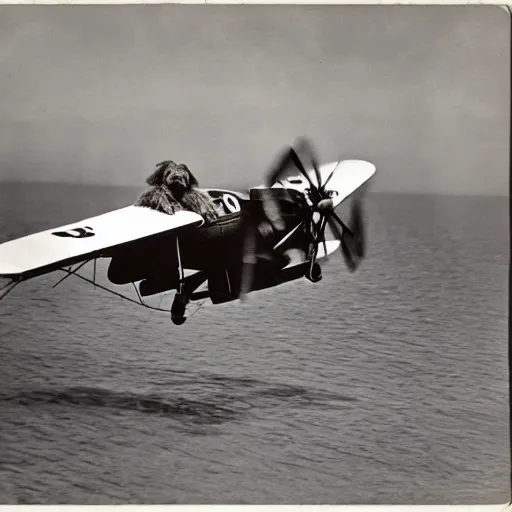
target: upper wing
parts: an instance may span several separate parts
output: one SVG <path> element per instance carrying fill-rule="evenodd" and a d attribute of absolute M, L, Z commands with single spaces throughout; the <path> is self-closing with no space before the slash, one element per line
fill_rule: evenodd
<path fill-rule="evenodd" d="M 333 201 L 335 206 L 337 206 L 362 186 L 375 174 L 376 170 L 375 166 L 371 163 L 363 160 L 343 160 L 341 161 L 328 163 L 320 166 L 321 184 L 328 183 L 324 189 L 334 191 Z M 285 178 L 280 182 L 274 184 L 272 188 L 282 188 L 293 189 L 304 193 L 310 186 L 308 181 L 295 167 L 293 170 L 289 170 Z M 313 183 L 317 186 L 317 180 L 313 168 L 306 171 Z M 254 188 L 265 188 L 264 186 Z"/>
<path fill-rule="evenodd" d="M 62 267 L 102 256 L 107 250 L 137 241 L 141 241 L 162 234 L 199 226 L 204 222 L 202 217 L 190 211 L 180 211 L 173 215 L 168 215 L 145 207 L 130 206 L 64 226 L 30 235 L 0 244 L 0 276 L 14 279 L 32 277 L 52 271 Z"/>
<path fill-rule="evenodd" d="M 322 166 L 321 171 L 322 183 L 328 182 L 324 190 L 332 190 L 335 194 L 332 198 L 335 207 L 350 196 L 364 185 L 375 174 L 376 170 L 375 165 L 367 161 L 361 160 L 343 160 Z"/>

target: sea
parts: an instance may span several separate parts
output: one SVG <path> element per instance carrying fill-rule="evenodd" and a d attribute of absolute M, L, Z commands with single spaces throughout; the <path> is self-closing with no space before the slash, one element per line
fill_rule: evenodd
<path fill-rule="evenodd" d="M 507 503 L 510 496 L 508 377 L 508 293 L 509 229 L 508 198 L 378 194 L 367 196 L 368 256 L 357 273 L 349 273 L 338 253 L 323 265 L 323 280 L 316 284 L 302 280 L 250 295 L 245 303 L 197 304 L 184 325 L 175 327 L 167 313 L 148 310 L 72 277 L 53 287 L 64 274 L 58 272 L 23 283 L 0 302 L 0 502 L 4 504 L 460 504 Z M 1 184 L 0 189 L 0 241 L 59 226 L 131 204 L 138 192 L 129 188 L 42 184 Z M 96 268 L 97 280 L 104 279 L 104 263 Z M 84 267 L 83 276 L 94 271 Z"/>

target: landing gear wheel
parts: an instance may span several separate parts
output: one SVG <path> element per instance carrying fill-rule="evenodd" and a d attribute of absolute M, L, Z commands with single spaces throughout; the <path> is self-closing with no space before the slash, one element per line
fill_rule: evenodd
<path fill-rule="evenodd" d="M 320 265 L 316 262 L 311 265 L 311 266 L 308 270 L 307 274 L 305 276 L 310 282 L 315 283 L 319 282 L 322 278 L 322 274 Z"/>
<path fill-rule="evenodd" d="M 312 282 L 315 283 L 321 280 L 322 276 L 320 265 L 315 261 L 317 256 L 318 248 L 313 242 L 309 246 L 307 258 L 310 263 L 307 274 L 306 273 L 306 278 Z"/>
<path fill-rule="evenodd" d="M 319 282 L 322 278 L 322 273 L 321 268 L 319 264 L 315 262 L 310 272 L 310 280 L 314 283 L 315 283 Z"/>
<path fill-rule="evenodd" d="M 171 308 L 171 318 L 172 322 L 176 325 L 181 325 L 185 323 L 186 319 L 185 315 L 186 307 L 186 303 L 180 294 L 176 292 Z"/>

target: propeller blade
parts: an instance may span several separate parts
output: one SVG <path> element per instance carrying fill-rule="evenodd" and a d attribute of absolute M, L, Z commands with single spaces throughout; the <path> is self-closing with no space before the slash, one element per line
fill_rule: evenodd
<path fill-rule="evenodd" d="M 366 254 L 366 232 L 364 220 L 364 216 L 361 203 L 360 201 L 355 201 L 352 208 L 351 223 L 351 229 L 354 234 L 355 238 L 355 243 L 357 252 L 359 258 L 364 258 Z"/>
<path fill-rule="evenodd" d="M 265 215 L 268 220 L 272 225 L 276 231 L 281 231 L 285 229 L 285 225 L 282 217 L 281 212 L 279 205 L 272 192 L 272 191 L 263 189 L 259 192 L 262 200 L 263 211 Z"/>
<path fill-rule="evenodd" d="M 290 155 L 291 158 L 293 162 L 299 170 L 304 177 L 306 178 L 310 185 L 311 189 L 315 189 L 317 188 L 314 184 L 306 170 L 300 158 L 295 150 L 296 149 L 291 148 Z"/>
<path fill-rule="evenodd" d="M 318 161 L 312 146 L 308 139 L 302 137 L 297 139 L 295 144 L 297 149 L 296 150 L 297 153 L 305 154 L 310 162 L 313 168 L 317 182 L 316 188 L 319 189 L 322 187 L 321 179 L 321 175 L 319 170 Z"/>
<path fill-rule="evenodd" d="M 291 146 L 282 156 L 274 170 L 269 173 L 267 177 L 267 186 L 270 187 L 276 183 L 296 174 L 290 168 L 291 164 L 293 164 L 309 183 L 312 188 L 316 188 L 304 167 L 300 159 L 294 149 Z"/>
<path fill-rule="evenodd" d="M 321 192 L 324 192 L 326 188 L 327 185 L 335 173 L 339 166 L 339 164 L 342 162 L 338 162 L 335 167 L 331 172 L 324 183 L 322 184 L 321 188 Z"/>
<path fill-rule="evenodd" d="M 328 220 L 326 215 L 324 215 L 322 219 L 322 222 L 320 230 L 320 235 L 323 245 L 325 257 L 325 261 L 329 261 L 329 258 L 327 254 L 327 246 L 325 236 L 325 229 L 327 224 L 327 220 Z"/>
<path fill-rule="evenodd" d="M 339 225 L 342 229 L 344 233 L 347 233 L 352 239 L 354 235 L 351 230 L 340 218 L 336 213 L 334 210 L 329 211 L 331 217 L 334 218 Z"/>
<path fill-rule="evenodd" d="M 244 241 L 242 257 L 242 261 L 240 281 L 239 300 L 244 301 L 252 286 L 254 275 L 254 270 L 256 263 L 256 231 L 257 227 L 254 223 L 250 223 L 247 227 L 247 232 Z"/>
<path fill-rule="evenodd" d="M 342 253 L 345 263 L 347 267 L 350 271 L 354 271 L 357 265 L 353 258 L 352 252 L 350 250 L 347 244 L 347 230 L 340 231 L 335 219 L 339 221 L 343 227 L 343 224 L 337 215 L 333 212 L 331 212 L 327 219 L 330 228 L 334 235 L 340 242 L 340 249 Z M 348 236 L 350 237 L 350 233 Z"/>
<path fill-rule="evenodd" d="M 281 156 L 276 164 L 275 168 L 269 171 L 266 178 L 266 186 L 271 187 L 276 183 L 282 180 L 289 175 L 289 167 L 291 159 L 290 154 L 290 149 L 287 149 Z"/>
<path fill-rule="evenodd" d="M 333 213 L 327 215 L 327 222 L 333 234 L 337 239 L 341 241 L 343 237 L 343 235 L 333 218 Z"/>
<path fill-rule="evenodd" d="M 302 221 L 294 228 L 282 239 L 275 245 L 273 249 L 277 249 L 283 245 L 285 244 L 285 242 L 289 240 L 298 230 L 302 226 L 304 222 Z"/>
<path fill-rule="evenodd" d="M 342 238 L 340 241 L 340 246 L 347 266 L 349 270 L 349 271 L 353 272 L 357 269 L 357 264 L 354 260 L 352 256 L 353 256 L 344 239 Z"/>

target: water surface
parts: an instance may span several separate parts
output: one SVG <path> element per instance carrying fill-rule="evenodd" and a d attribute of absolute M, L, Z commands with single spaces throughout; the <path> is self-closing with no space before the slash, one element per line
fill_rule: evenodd
<path fill-rule="evenodd" d="M 5 503 L 73 503 L 82 504 L 159 503 L 336 503 L 505 503 L 509 498 L 508 402 L 507 359 L 508 199 L 373 195 L 368 200 L 370 255 L 357 275 L 347 273 L 339 256 L 324 266 L 324 279 L 318 284 L 296 282 L 252 295 L 247 304 L 205 305 L 180 328 L 173 325 L 167 315 L 144 310 L 71 278 L 51 289 L 61 275 L 46 276 L 21 285 L 0 304 L 0 356 L 2 363 L 0 398 L 0 500 Z M 132 189 L 14 184 L 0 186 L 0 241 L 65 224 L 131 203 L 137 194 Z"/>

